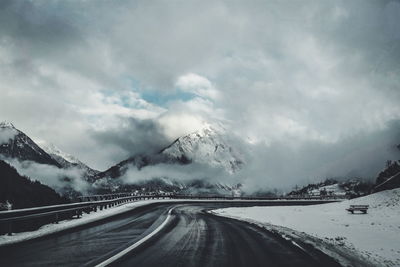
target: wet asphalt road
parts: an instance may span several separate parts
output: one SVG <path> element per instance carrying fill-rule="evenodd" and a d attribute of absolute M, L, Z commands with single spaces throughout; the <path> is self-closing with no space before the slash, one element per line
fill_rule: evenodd
<path fill-rule="evenodd" d="M 96 224 L 87 226 L 67 232 L 20 244 L 10 247 L 0 247 L 0 266 L 93 266 L 109 258 L 142 238 L 152 231 L 165 220 L 168 210 L 173 207 L 172 217 L 167 226 L 155 237 L 114 264 L 116 266 L 268 266 L 340 266 L 330 258 L 323 254 L 315 251 L 309 252 L 274 234 L 247 223 L 227 218 L 218 217 L 205 212 L 206 210 L 231 206 L 240 204 L 218 203 L 207 203 L 175 204 L 171 203 L 147 206 Z"/>

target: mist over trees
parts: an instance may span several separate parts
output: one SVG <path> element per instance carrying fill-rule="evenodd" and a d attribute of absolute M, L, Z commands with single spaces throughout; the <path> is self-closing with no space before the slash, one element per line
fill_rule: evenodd
<path fill-rule="evenodd" d="M 21 208 L 27 208 L 39 206 L 51 205 L 67 203 L 67 199 L 62 197 L 49 187 L 37 181 L 33 181 L 26 177 L 20 175 L 16 170 L 16 169 L 4 161 L 0 160 L 0 201 L 5 207 L 8 203 L 12 205 L 12 209 Z"/>

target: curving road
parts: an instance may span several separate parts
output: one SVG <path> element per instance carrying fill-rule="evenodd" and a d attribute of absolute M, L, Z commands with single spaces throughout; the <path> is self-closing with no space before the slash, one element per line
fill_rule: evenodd
<path fill-rule="evenodd" d="M 116 266 L 269 266 L 340 266 L 329 257 L 317 251 L 307 251 L 278 236 L 250 224 L 227 218 L 218 217 L 204 212 L 207 210 L 231 206 L 255 205 L 253 204 L 225 203 L 202 203 L 180 204 L 167 203 L 143 207 L 105 221 L 100 222 L 77 229 L 10 247 L 0 247 L 0 266 L 95 266 L 138 241 L 158 227 L 165 220 L 168 209 L 173 208 L 172 217 L 166 227 L 147 243 L 136 249 L 114 264 Z"/>

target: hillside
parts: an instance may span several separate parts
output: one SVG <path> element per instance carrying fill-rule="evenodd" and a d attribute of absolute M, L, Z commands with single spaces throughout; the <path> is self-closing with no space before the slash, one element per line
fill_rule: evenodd
<path fill-rule="evenodd" d="M 392 189 L 400 187 L 400 165 L 398 161 L 388 161 L 385 169 L 381 172 L 379 174 L 376 180 L 376 185 L 374 189 L 376 192 L 384 190 Z"/>
<path fill-rule="evenodd" d="M 351 179 L 347 180 L 339 181 L 335 179 L 328 179 L 322 182 L 309 184 L 303 187 L 291 191 L 288 195 L 299 196 L 327 196 L 348 197 L 352 198 L 365 195 L 371 193 L 373 187 L 373 183 L 365 180 L 357 179 Z"/>
<path fill-rule="evenodd" d="M 0 205 L 4 207 L 4 204 L 9 203 L 11 204 L 13 209 L 25 208 L 48 205 L 62 204 L 68 201 L 64 198 L 63 198 L 52 189 L 36 181 L 32 181 L 28 178 L 20 175 L 13 167 L 0 159 L 0 201 Z"/>

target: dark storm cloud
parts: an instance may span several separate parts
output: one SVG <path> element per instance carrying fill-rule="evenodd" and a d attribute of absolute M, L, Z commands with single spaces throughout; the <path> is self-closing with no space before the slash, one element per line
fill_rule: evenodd
<path fill-rule="evenodd" d="M 19 62 L 21 67 L 31 61 L 46 59 L 50 59 L 56 61 L 60 61 L 68 54 L 68 50 L 77 45 L 81 46 L 85 45 L 80 29 L 72 23 L 73 19 L 66 9 L 53 3 L 47 6 L 44 2 L 38 1 L 2 1 L 0 11 L 0 31 L 1 41 L 16 54 L 17 52 L 17 62 L 14 63 L 17 68 Z"/>
<path fill-rule="evenodd" d="M 117 162 L 131 156 L 142 154 L 146 155 L 156 153 L 169 144 L 169 141 L 163 132 L 162 127 L 152 120 L 139 120 L 131 118 L 126 118 L 128 119 L 121 118 L 121 122 L 117 128 L 106 129 L 102 131 L 92 131 L 91 134 L 92 138 L 96 141 L 99 147 L 107 148 L 107 146 L 115 146 L 124 152 L 114 161 Z"/>

